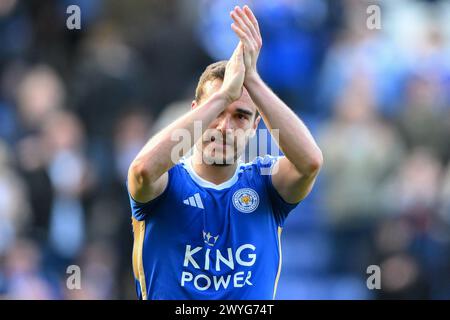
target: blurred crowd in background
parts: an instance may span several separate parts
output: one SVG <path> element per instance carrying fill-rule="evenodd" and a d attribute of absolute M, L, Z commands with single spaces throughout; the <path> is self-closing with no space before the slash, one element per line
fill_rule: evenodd
<path fill-rule="evenodd" d="M 263 42 L 258 68 L 263 78 L 309 127 L 324 153 L 325 163 L 313 192 L 288 216 L 282 238 L 283 262 L 277 299 L 374 299 L 405 298 L 450 299 L 450 1 L 401 0 L 389 1 L 345 0 L 259 0 L 255 1 L 195 0 L 0 0 L 0 299 L 136 299 L 131 262 L 132 236 L 129 204 L 125 181 L 130 162 L 152 134 L 189 109 L 198 78 L 208 63 L 231 56 L 237 40 L 230 27 L 229 11 L 236 5 L 250 4 L 260 22 Z M 81 30 L 68 30 L 66 8 L 74 3 L 81 8 Z M 81 290 L 68 290 L 66 268 L 73 263 L 81 268 Z M 371 264 L 381 267 L 381 290 L 369 290 L 366 285 L 367 269 Z M 381 7 L 381 29 L 371 30 L 366 26 L 367 9 L 372 3 Z"/>

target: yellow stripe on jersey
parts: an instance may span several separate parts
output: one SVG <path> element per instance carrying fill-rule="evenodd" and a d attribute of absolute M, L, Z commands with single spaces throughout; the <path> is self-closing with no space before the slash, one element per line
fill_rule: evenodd
<path fill-rule="evenodd" d="M 282 263 L 282 256 L 281 239 L 282 227 L 278 226 L 278 234 L 277 232 L 278 238 L 279 257 L 279 262 L 278 269 L 274 286 L 273 299 L 275 299 L 278 283 L 281 271 Z"/>
<path fill-rule="evenodd" d="M 147 300 L 147 296 L 145 276 L 142 255 L 143 249 L 143 245 L 145 234 L 145 221 L 139 221 L 132 217 L 132 223 L 134 238 L 133 250 L 132 257 L 132 261 L 134 277 L 138 280 L 140 285 L 142 298 L 143 300 Z"/>

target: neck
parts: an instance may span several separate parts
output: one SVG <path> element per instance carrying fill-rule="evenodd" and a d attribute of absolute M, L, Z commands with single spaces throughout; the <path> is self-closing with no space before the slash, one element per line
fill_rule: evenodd
<path fill-rule="evenodd" d="M 237 168 L 237 164 L 236 160 L 233 164 L 227 165 L 211 165 L 207 164 L 202 161 L 202 155 L 198 152 L 194 152 L 192 158 L 192 167 L 196 174 L 203 179 L 212 183 L 218 185 L 232 178 Z"/>

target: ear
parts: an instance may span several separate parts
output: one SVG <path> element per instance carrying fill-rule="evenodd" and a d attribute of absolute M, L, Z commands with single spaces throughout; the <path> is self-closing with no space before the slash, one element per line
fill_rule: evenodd
<path fill-rule="evenodd" d="M 253 138 L 255 136 L 257 128 L 258 128 L 259 123 L 261 119 L 261 117 L 262 116 L 258 115 L 254 122 L 252 129 L 252 134 L 251 132 L 250 138 Z"/>
<path fill-rule="evenodd" d="M 261 119 L 261 117 L 262 116 L 258 115 L 254 122 L 253 127 L 254 130 L 256 130 L 258 126 Z"/>
<path fill-rule="evenodd" d="M 197 103 L 196 100 L 192 100 L 191 105 L 191 110 L 195 109 L 197 107 Z"/>

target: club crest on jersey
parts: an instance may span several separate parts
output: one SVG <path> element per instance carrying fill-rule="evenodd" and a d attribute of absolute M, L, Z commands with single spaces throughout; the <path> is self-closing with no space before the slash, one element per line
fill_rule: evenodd
<path fill-rule="evenodd" d="M 259 197 L 256 191 L 250 188 L 244 188 L 237 190 L 233 195 L 232 200 L 234 207 L 241 212 L 246 213 L 250 213 L 257 209 L 257 208 L 259 204 Z"/>

